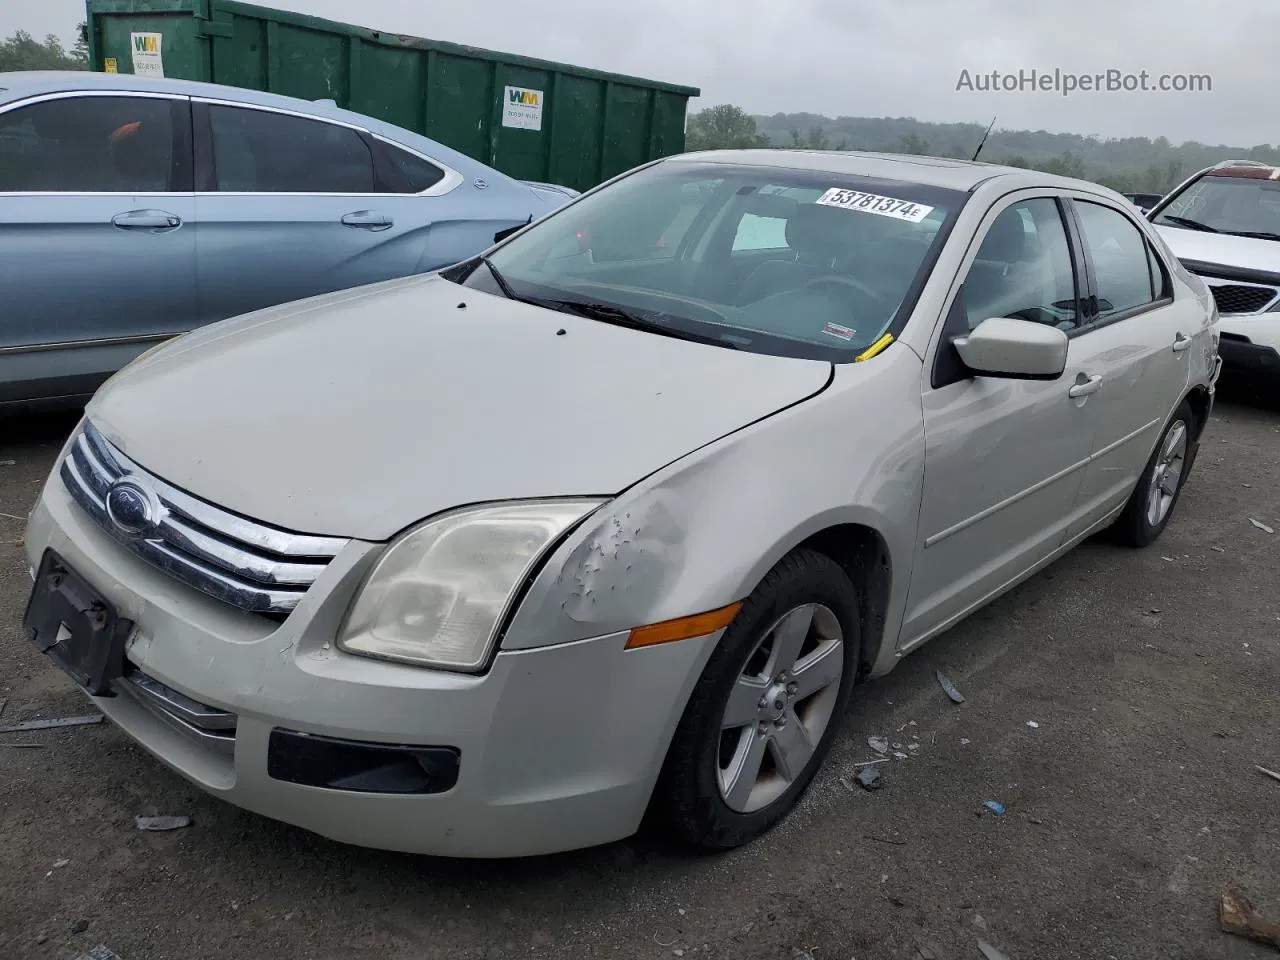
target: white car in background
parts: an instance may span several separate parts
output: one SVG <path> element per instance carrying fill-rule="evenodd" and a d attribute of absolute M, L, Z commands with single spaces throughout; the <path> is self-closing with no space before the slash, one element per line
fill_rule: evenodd
<path fill-rule="evenodd" d="M 1280 168 L 1248 160 L 1230 160 L 1200 171 L 1172 191 L 1148 216 L 1184 267 L 1201 277 L 1212 293 L 1219 309 L 1221 338 L 1219 350 L 1225 366 L 1234 370 L 1280 376 Z"/>

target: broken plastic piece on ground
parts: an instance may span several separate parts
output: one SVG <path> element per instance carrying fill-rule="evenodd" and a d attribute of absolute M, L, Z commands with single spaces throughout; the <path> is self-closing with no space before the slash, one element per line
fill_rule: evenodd
<path fill-rule="evenodd" d="M 878 767 L 872 766 L 867 766 L 860 769 L 856 776 L 857 783 L 866 790 L 873 790 L 878 789 L 881 785 L 881 775 Z"/>
<path fill-rule="evenodd" d="M 989 800 L 984 803 L 985 808 L 997 815 L 1002 815 L 1005 811 L 1005 807 L 997 801 Z"/>
<path fill-rule="evenodd" d="M 1277 781 L 1280 781 L 1280 774 L 1274 771 L 1258 765 L 1254 768 L 1259 772 Z"/>
<path fill-rule="evenodd" d="M 1231 934 L 1264 943 L 1280 949 L 1280 923 L 1269 921 L 1258 915 L 1251 902 L 1238 891 L 1228 890 L 1222 895 L 1219 907 L 1219 922 L 1222 930 Z"/>
<path fill-rule="evenodd" d="M 907 759 L 909 755 L 903 752 L 899 751 L 895 751 L 893 755 L 895 759 L 899 760 L 899 761 Z"/>
<path fill-rule="evenodd" d="M 1038 728 L 1039 726 L 1038 722 L 1032 720 L 1028 720 L 1026 725 L 1031 728 Z"/>
<path fill-rule="evenodd" d="M 988 960 L 1008 960 L 1007 956 L 985 941 L 979 939 L 978 944 L 979 949 Z"/>
<path fill-rule="evenodd" d="M 889 743 L 887 738 L 875 737 L 869 737 L 867 741 L 869 747 L 878 754 L 884 755 L 889 752 Z"/>
<path fill-rule="evenodd" d="M 946 675 L 945 676 L 940 670 L 936 672 L 937 680 L 942 689 L 953 702 L 957 704 L 965 702 L 965 698 L 960 693 Z"/>
<path fill-rule="evenodd" d="M 870 835 L 864 835 L 864 839 L 871 841 L 883 843 L 898 846 L 903 846 L 908 845 L 906 841 Z"/>
<path fill-rule="evenodd" d="M 28 721 L 12 725 L 0 727 L 0 733 L 20 732 L 86 725 L 101 723 L 105 719 L 101 713 L 96 715 L 61 718 L 57 719 Z"/>
<path fill-rule="evenodd" d="M 137 829 L 144 831 L 157 832 L 181 829 L 191 825 L 193 820 L 188 816 L 135 816 L 135 822 Z"/>
<path fill-rule="evenodd" d="M 1250 517 L 1250 523 L 1255 527 L 1269 534 L 1274 534 L 1276 530 L 1264 523 Z"/>

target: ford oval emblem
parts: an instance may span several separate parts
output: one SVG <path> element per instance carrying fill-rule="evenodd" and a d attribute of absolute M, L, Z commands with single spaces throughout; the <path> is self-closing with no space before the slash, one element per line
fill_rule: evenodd
<path fill-rule="evenodd" d="M 105 501 L 108 516 L 117 529 L 126 534 L 136 536 L 152 528 L 157 518 L 151 497 L 147 491 L 131 480 L 125 479 L 115 482 L 107 493 Z"/>

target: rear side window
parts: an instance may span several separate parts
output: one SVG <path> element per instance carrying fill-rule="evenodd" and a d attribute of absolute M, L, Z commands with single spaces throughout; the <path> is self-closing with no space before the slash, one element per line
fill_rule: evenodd
<path fill-rule="evenodd" d="M 1075 201 L 1084 237 L 1093 262 L 1098 300 L 1098 318 L 1102 319 L 1152 303 L 1158 296 L 1147 242 L 1137 226 L 1121 213 L 1103 205 L 1085 201 Z"/>
<path fill-rule="evenodd" d="M 434 186 L 444 178 L 445 174 L 444 170 L 427 160 L 401 149 L 386 144 L 385 151 L 390 162 L 399 176 L 401 183 L 396 185 L 397 190 L 412 193 L 420 193 Z"/>
<path fill-rule="evenodd" d="M 175 173 L 174 140 L 171 100 L 156 98 L 94 96 L 49 100 L 0 114 L 0 191 L 47 191 L 77 193 L 120 192 L 169 192 Z"/>
<path fill-rule="evenodd" d="M 372 193 L 375 189 L 373 156 L 362 137 L 354 130 L 326 122 L 255 109 L 209 105 L 209 110 L 218 190 L 228 192 L 299 193 Z"/>

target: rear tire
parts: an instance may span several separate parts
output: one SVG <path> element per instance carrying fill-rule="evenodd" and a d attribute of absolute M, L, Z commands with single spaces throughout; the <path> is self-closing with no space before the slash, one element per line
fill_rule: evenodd
<path fill-rule="evenodd" d="M 856 591 L 843 569 L 826 555 L 800 549 L 779 562 L 753 591 L 727 629 L 693 691 L 668 752 L 654 797 L 654 810 L 681 841 L 707 850 L 725 850 L 744 844 L 770 829 L 788 813 L 809 785 L 829 751 L 850 700 L 860 656 L 860 632 Z"/>
<path fill-rule="evenodd" d="M 1171 518 L 1195 457 L 1197 441 L 1195 417 L 1189 404 L 1184 401 L 1177 409 L 1161 436 L 1123 511 L 1109 532 L 1112 540 L 1122 545 L 1138 548 L 1148 546 L 1158 538 Z"/>

